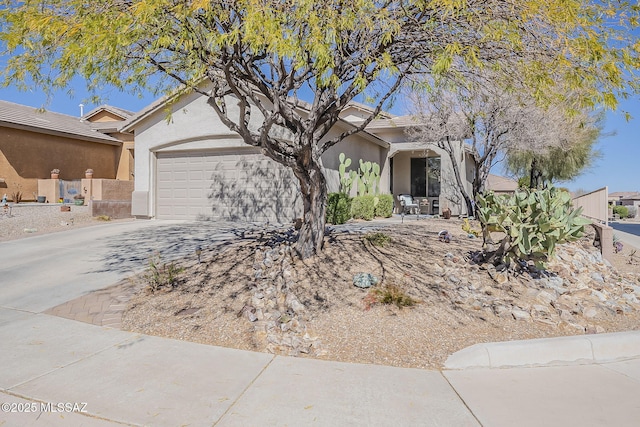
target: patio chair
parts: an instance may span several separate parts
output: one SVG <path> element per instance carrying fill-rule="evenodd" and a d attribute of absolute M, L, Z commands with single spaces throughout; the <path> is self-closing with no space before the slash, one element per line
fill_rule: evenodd
<path fill-rule="evenodd" d="M 415 211 L 418 219 L 420 218 L 420 207 L 417 201 L 415 201 L 411 195 L 407 194 L 401 194 L 397 196 L 397 197 L 401 205 L 401 210 L 402 222 L 404 221 L 404 217 L 407 213 L 411 214 L 413 209 Z"/>

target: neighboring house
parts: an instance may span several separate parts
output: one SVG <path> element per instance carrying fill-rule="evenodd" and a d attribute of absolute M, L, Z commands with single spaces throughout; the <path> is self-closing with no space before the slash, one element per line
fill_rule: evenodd
<path fill-rule="evenodd" d="M 219 119 L 203 96 L 193 93 L 177 99 L 162 99 L 145 108 L 129 120 L 120 131 L 135 134 L 135 189 L 133 195 L 132 214 L 137 217 L 154 217 L 162 219 L 199 219 L 264 221 L 287 223 L 302 216 L 302 205 L 299 195 L 299 183 L 290 170 L 263 155 L 259 149 L 249 146 L 235 133 L 230 131 Z M 381 187 L 389 188 L 389 171 L 385 166 L 390 144 L 371 134 L 364 132 L 352 136 L 328 150 L 322 157 L 330 193 L 339 189 L 339 154 L 343 152 L 353 160 L 353 166 L 357 167 L 359 159 L 381 164 Z M 346 121 L 340 121 L 328 137 L 354 127 Z M 238 112 L 237 103 L 229 99 L 227 106 L 231 113 Z M 260 119 L 255 112 L 251 120 L 251 126 L 259 127 Z"/>
<path fill-rule="evenodd" d="M 640 215 L 640 192 L 614 192 L 609 194 L 609 202 L 615 205 L 620 205 L 630 207 L 634 207 L 636 211 L 636 218 Z"/>
<path fill-rule="evenodd" d="M 117 178 L 123 180 L 131 179 L 133 172 L 130 166 L 133 149 L 132 136 L 120 133 L 116 128 L 133 113 L 107 106 L 100 107 L 81 118 L 47 111 L 43 112 L 35 108 L 4 101 L 0 101 L 0 197 L 6 192 L 10 200 L 12 193 L 19 191 L 23 194 L 23 200 L 33 200 L 38 190 L 38 179 L 49 179 L 51 170 L 56 168 L 61 170 L 60 178 L 69 180 L 83 178 L 85 170 L 89 168 L 94 169 L 94 178 Z"/>
<path fill-rule="evenodd" d="M 503 194 L 507 195 L 512 194 L 518 189 L 518 183 L 516 180 L 509 178 L 492 174 L 489 175 L 485 184 L 485 189 L 492 191 L 497 194 Z"/>

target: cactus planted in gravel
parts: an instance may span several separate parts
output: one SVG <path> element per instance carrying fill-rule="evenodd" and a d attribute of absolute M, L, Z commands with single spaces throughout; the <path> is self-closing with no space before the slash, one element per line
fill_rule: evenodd
<path fill-rule="evenodd" d="M 508 265 L 512 262 L 533 260 L 538 268 L 544 268 L 544 262 L 553 256 L 557 244 L 573 241 L 582 236 L 585 226 L 591 222 L 580 216 L 581 208 L 573 210 L 569 193 L 552 188 L 541 190 L 519 189 L 513 196 L 499 196 L 492 193 L 478 196 L 478 213 L 482 227 L 486 260 L 496 263 L 504 263 Z M 492 233 L 499 233 L 500 239 L 496 250 L 493 246 Z"/>

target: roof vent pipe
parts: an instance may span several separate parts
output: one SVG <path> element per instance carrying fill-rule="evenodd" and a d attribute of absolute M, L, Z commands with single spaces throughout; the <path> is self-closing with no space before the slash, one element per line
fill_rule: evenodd
<path fill-rule="evenodd" d="M 83 117 L 84 115 L 84 104 L 80 103 L 82 104 L 79 104 L 80 112 L 80 117 Z"/>

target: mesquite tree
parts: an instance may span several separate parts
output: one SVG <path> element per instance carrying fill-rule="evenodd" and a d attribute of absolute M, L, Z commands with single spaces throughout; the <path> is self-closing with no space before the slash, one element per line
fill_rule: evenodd
<path fill-rule="evenodd" d="M 320 2 L 316 0 L 2 0 L 0 11 L 2 54 L 12 56 L 4 68 L 3 83 L 50 88 L 66 88 L 76 74 L 82 76 L 97 93 L 104 84 L 134 90 L 153 88 L 196 91 L 207 97 L 213 113 L 249 145 L 261 148 L 264 154 L 291 169 L 299 182 L 304 208 L 303 224 L 298 236 L 297 250 L 303 259 L 321 251 L 324 236 L 326 184 L 320 155 L 344 138 L 363 129 L 390 99 L 408 75 L 420 72 L 439 74 L 461 63 L 471 68 L 496 67 L 505 58 L 526 62 L 529 82 L 540 88 L 548 83 L 549 64 L 554 64 L 553 72 L 563 73 L 593 88 L 592 97 L 602 97 L 600 87 L 611 98 L 623 84 L 619 71 L 630 67 L 639 55 L 621 40 L 613 47 L 607 46 L 609 28 L 602 23 L 603 10 L 620 17 L 620 26 L 635 18 L 639 11 L 629 10 L 626 15 L 601 2 L 550 0 L 328 0 Z M 339 119 L 339 113 L 355 97 L 365 91 L 375 106 L 370 116 L 357 126 L 328 138 L 328 132 Z M 230 114 L 227 105 L 232 96 L 239 103 L 240 115 Z M 249 126 L 251 116 L 262 118 L 258 128 Z M 593 78 L 592 68 L 606 71 L 602 78 Z"/>
<path fill-rule="evenodd" d="M 500 73 L 490 72 L 464 78 L 444 79 L 429 84 L 427 92 L 423 90 L 424 84 L 418 84 L 412 96 L 416 126 L 410 129 L 412 136 L 426 145 L 438 147 L 450 157 L 453 166 L 456 185 L 465 201 L 469 213 L 473 212 L 471 201 L 484 191 L 484 186 L 492 168 L 506 158 L 511 161 L 512 171 L 522 172 L 522 168 L 531 167 L 531 159 L 546 159 L 548 155 L 579 154 L 580 168 L 588 165 L 588 158 L 592 153 L 590 149 L 600 134 L 596 120 L 585 111 L 587 107 L 577 110 L 572 106 L 581 104 L 579 93 L 567 91 L 568 95 L 550 101 L 543 105 L 526 91 L 524 87 L 514 90 L 522 81 Z M 464 150 L 473 162 L 471 193 L 464 184 L 465 179 L 458 167 L 457 159 Z M 557 171 L 555 178 L 566 178 L 566 174 L 561 177 Z"/>

